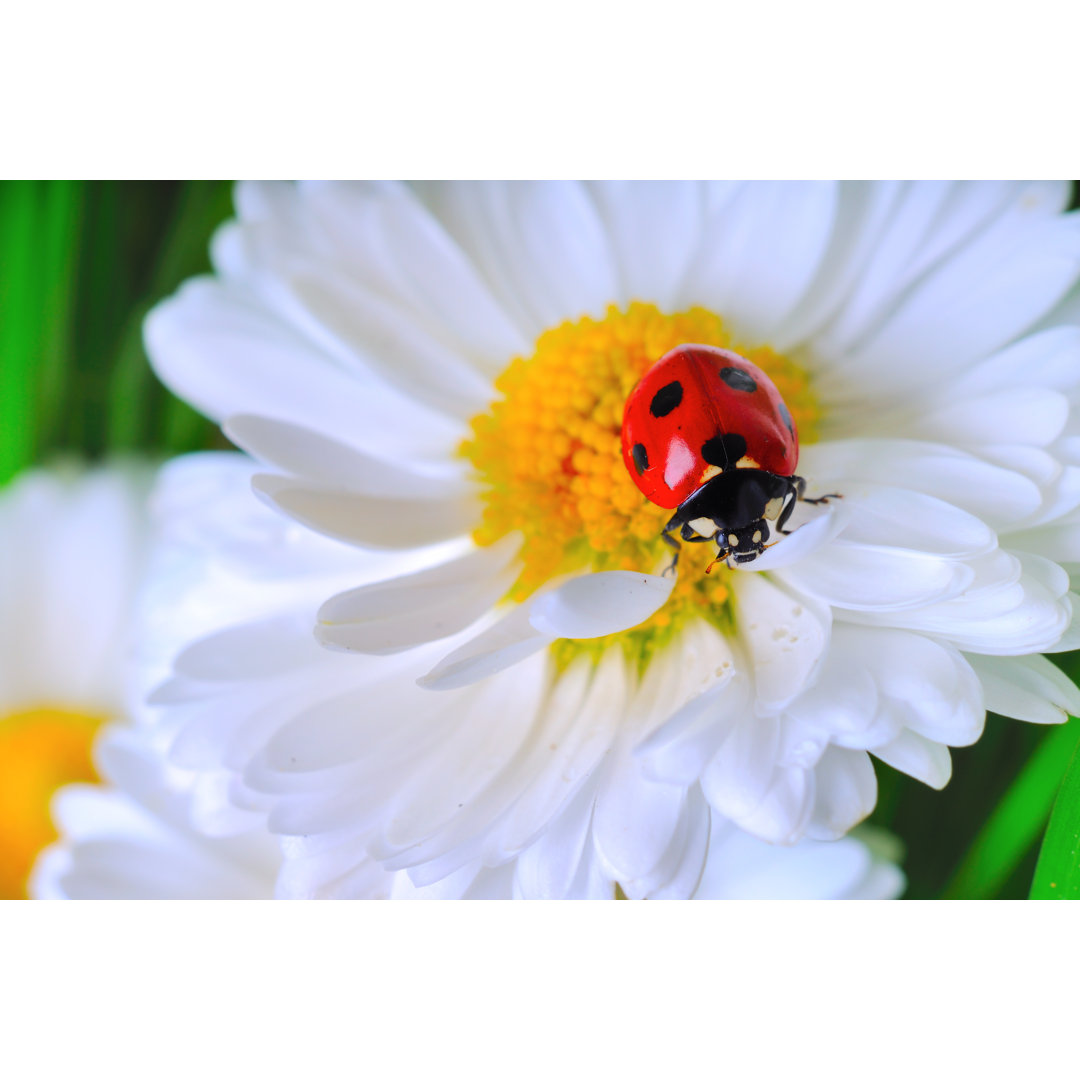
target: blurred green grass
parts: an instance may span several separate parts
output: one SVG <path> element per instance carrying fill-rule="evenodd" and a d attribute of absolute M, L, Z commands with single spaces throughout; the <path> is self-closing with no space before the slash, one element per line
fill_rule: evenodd
<path fill-rule="evenodd" d="M 166 455 L 225 444 L 214 426 L 162 388 L 147 364 L 141 341 L 141 320 L 148 308 L 191 275 L 209 270 L 208 241 L 215 228 L 231 214 L 231 184 L 224 182 L 18 182 L 0 183 L 0 485 L 26 467 L 67 453 L 95 459 L 112 452 L 129 451 Z"/>
<path fill-rule="evenodd" d="M 148 308 L 192 275 L 209 270 L 208 243 L 216 227 L 231 215 L 231 183 L 201 182 L 0 182 L 0 486 L 26 467 L 69 454 L 94 459 L 116 452 L 139 452 L 157 457 L 228 445 L 215 427 L 170 394 L 153 376 L 142 347 L 141 322 Z M 1077 724 L 1047 729 L 990 716 L 984 737 L 973 747 L 953 751 L 954 779 L 937 793 L 877 762 L 881 798 L 870 822 L 892 829 L 905 845 L 909 898 L 1027 898 L 1050 809 L 1077 743 Z M 1080 776 L 1055 809 L 1055 827 L 1039 868 L 1041 877 L 1073 880 L 1059 863 L 1076 855 L 1068 841 L 1080 808 Z M 1079 654 L 1055 658 L 1074 679 L 1080 676 Z"/>

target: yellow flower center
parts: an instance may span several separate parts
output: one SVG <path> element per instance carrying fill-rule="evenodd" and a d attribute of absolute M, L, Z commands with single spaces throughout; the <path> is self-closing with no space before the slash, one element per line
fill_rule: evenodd
<path fill-rule="evenodd" d="M 51 798 L 60 786 L 75 782 L 95 782 L 99 779 L 92 762 L 91 749 L 93 738 L 104 719 L 49 706 L 0 717 L 0 899 L 24 899 L 27 895 L 27 881 L 35 860 L 41 850 L 58 837 L 50 815 Z"/>
<path fill-rule="evenodd" d="M 471 422 L 472 434 L 461 450 L 477 471 L 484 488 L 484 518 L 473 539 L 487 546 L 513 530 L 523 533 L 522 570 L 509 598 L 522 600 L 551 578 L 571 572 L 621 570 L 656 572 L 670 561 L 671 551 L 661 540 L 661 531 L 673 512 L 647 502 L 630 477 L 621 456 L 621 429 L 625 400 L 644 373 L 664 354 L 680 344 L 695 343 L 733 349 L 762 368 L 772 378 L 795 419 L 802 444 L 813 440 L 819 411 L 805 371 L 767 347 L 745 347 L 735 342 L 719 316 L 701 307 L 667 315 L 651 304 L 633 303 L 625 311 L 612 306 L 602 321 L 587 317 L 560 325 L 539 336 L 533 356 L 514 358 L 495 384 L 503 398 Z M 684 545 L 677 582 L 668 603 L 643 624 L 618 636 L 631 655 L 642 661 L 692 614 L 725 625 L 730 618 L 728 569 L 720 563 L 708 576 L 704 571 L 717 553 L 713 544 Z M 567 658 L 583 649 L 602 649 L 608 639 L 567 644 Z"/>

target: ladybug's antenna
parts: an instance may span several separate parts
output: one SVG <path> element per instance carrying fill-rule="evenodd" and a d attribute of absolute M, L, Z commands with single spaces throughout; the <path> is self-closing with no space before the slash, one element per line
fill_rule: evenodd
<path fill-rule="evenodd" d="M 719 550 L 717 555 L 708 565 L 705 569 L 705 574 L 709 574 L 715 565 L 726 560 L 729 554 L 727 549 Z"/>

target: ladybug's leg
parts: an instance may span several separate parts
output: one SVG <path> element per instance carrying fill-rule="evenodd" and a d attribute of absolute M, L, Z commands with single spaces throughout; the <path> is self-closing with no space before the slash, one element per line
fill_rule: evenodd
<path fill-rule="evenodd" d="M 783 527 L 789 519 L 797 502 L 801 499 L 805 488 L 805 480 L 800 477 L 791 477 L 793 482 L 788 492 L 795 496 L 787 499 L 777 521 L 777 532 L 789 536 L 791 531 Z"/>
<path fill-rule="evenodd" d="M 662 571 L 662 576 L 666 576 L 675 573 L 681 549 L 679 541 L 671 534 L 671 530 L 681 523 L 677 514 L 667 524 L 662 533 L 662 538 L 664 542 L 674 549 L 675 553 L 670 564 Z"/>
<path fill-rule="evenodd" d="M 803 501 L 813 505 L 827 503 L 830 498 L 843 498 L 842 494 L 836 493 L 831 493 L 815 498 L 806 498 L 804 494 L 806 485 L 805 478 L 794 476 L 791 478 L 795 483 L 796 496 L 799 501 Z"/>

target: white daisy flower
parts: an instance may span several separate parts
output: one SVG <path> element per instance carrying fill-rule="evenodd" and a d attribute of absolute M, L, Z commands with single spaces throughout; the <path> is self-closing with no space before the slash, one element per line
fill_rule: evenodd
<path fill-rule="evenodd" d="M 302 524 L 365 549 L 415 554 L 425 568 L 339 591 L 318 612 L 317 639 L 346 655 L 312 650 L 286 709 L 280 643 L 268 624 L 219 642 L 218 691 L 270 670 L 263 703 L 243 729 L 206 723 L 200 752 L 232 776 L 231 799 L 268 810 L 272 826 L 323 858 L 323 878 L 365 853 L 425 884 L 476 860 L 493 867 L 517 858 L 540 895 L 556 895 L 579 868 L 570 853 L 585 852 L 631 895 L 694 891 L 714 814 L 774 843 L 838 837 L 869 813 L 877 795 L 871 755 L 938 788 L 949 780 L 949 748 L 977 740 L 987 708 L 1033 722 L 1057 722 L 1080 705 L 1076 689 L 1039 653 L 1076 647 L 1068 569 L 1077 554 L 1071 516 L 1080 504 L 1080 327 L 1076 326 L 1080 219 L 1061 213 L 1069 194 L 1064 184 L 520 184 L 241 186 L 238 221 L 222 230 L 213 248 L 218 277 L 193 281 L 149 317 L 146 339 L 157 370 L 174 390 L 221 421 L 237 442 L 280 471 L 255 478 L 261 496 Z M 643 499 L 621 459 L 620 428 L 627 393 L 660 356 L 686 342 L 734 349 L 768 373 L 798 426 L 808 495 L 841 494 L 825 507 L 798 506 L 792 533 L 754 561 L 704 574 L 712 544 L 684 548 L 677 580 L 660 573 L 669 557 L 660 535 L 669 513 Z M 337 702 L 310 687 L 334 666 L 355 681 Z M 180 674 L 203 680 L 218 661 L 198 647 L 180 659 Z M 417 671 L 429 693 L 383 693 L 383 678 Z"/>
<path fill-rule="evenodd" d="M 97 776 L 90 748 L 102 723 L 123 713 L 130 613 L 146 544 L 146 527 L 141 505 L 149 479 L 136 468 L 112 468 L 83 473 L 75 469 L 27 472 L 0 493 L 0 721 L 0 899 L 25 898 L 27 882 L 36 855 L 56 836 L 49 814 L 50 799 L 60 785 L 76 781 L 93 781 Z"/>
<path fill-rule="evenodd" d="M 95 758 L 108 785 L 73 783 L 60 789 L 53 801 L 53 814 L 61 839 L 41 853 L 31 874 L 29 890 L 34 899 L 209 899 L 272 899 L 281 860 L 279 844 L 269 835 L 252 832 L 235 837 L 205 837 L 191 824 L 190 777 L 168 765 L 165 740 L 150 729 L 118 724 L 106 730 L 95 745 Z"/>
<path fill-rule="evenodd" d="M 605 781 L 599 772 L 580 791 L 535 848 L 495 861 L 472 852 L 417 869 L 405 861 L 376 857 L 377 842 L 362 829 L 367 815 L 388 812 L 397 797 L 385 757 L 337 754 L 326 738 L 351 740 L 359 709 L 395 710 L 402 721 L 399 742 L 454 719 L 452 706 L 482 700 L 465 690 L 434 696 L 414 684 L 426 656 L 371 660 L 321 648 L 310 635 L 311 622 L 328 585 L 370 577 L 384 566 L 355 549 L 297 527 L 250 497 L 252 463 L 235 454 L 206 454 L 178 460 L 164 469 L 155 502 L 161 529 L 137 626 L 142 652 L 139 679 L 146 686 L 167 668 L 168 653 L 193 638 L 177 659 L 175 676 L 152 696 L 143 733 L 114 735 L 100 750 L 120 791 L 68 789 L 58 807 L 71 851 L 45 864 L 66 895 L 209 896 L 277 895 L 286 898 L 502 898 L 525 897 L 614 898 L 620 885 L 625 893 L 652 897 L 893 898 L 904 888 L 888 838 L 849 838 L 836 844 L 808 841 L 790 848 L 772 846 L 742 832 L 713 811 L 669 846 L 665 862 L 640 882 L 618 879 L 581 830 Z M 286 812 L 260 784 L 280 755 L 294 775 L 315 783 L 315 802 L 355 794 L 341 814 L 342 828 L 301 835 L 284 819 L 316 809 L 293 806 Z M 491 699 L 532 715 L 536 705 L 506 674 L 493 679 Z M 285 861 L 275 885 L 276 865 L 260 851 L 271 830 L 286 833 Z M 563 685 L 563 705 L 568 707 L 582 671 L 580 664 Z M 269 770 L 247 754 L 266 741 Z M 428 705 L 451 706 L 445 713 L 426 711 Z M 464 791 L 452 776 L 448 790 Z"/>

